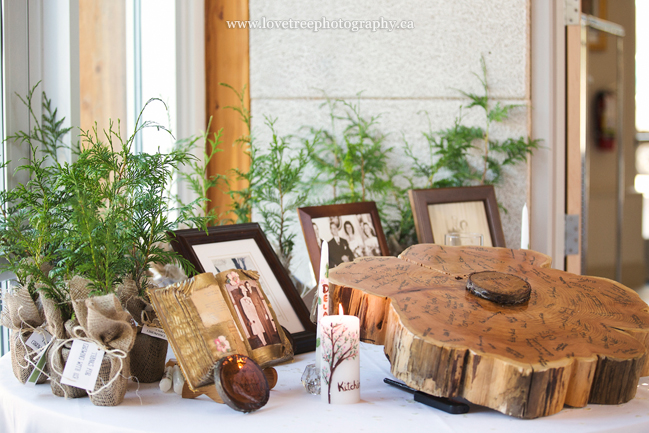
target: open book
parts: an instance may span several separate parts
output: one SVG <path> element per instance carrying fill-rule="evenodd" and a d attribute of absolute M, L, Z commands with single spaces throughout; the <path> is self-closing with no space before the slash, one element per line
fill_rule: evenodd
<path fill-rule="evenodd" d="M 257 273 L 253 271 L 229 270 L 217 274 L 205 273 L 164 288 L 149 290 L 150 299 L 187 382 L 191 390 L 214 383 L 213 369 L 216 362 L 223 357 L 233 354 L 247 355 L 264 368 L 289 360 L 293 357 L 293 349 L 261 287 Z"/>

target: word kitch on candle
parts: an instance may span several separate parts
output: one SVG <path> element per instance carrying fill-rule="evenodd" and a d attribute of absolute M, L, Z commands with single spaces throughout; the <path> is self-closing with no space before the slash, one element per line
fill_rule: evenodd
<path fill-rule="evenodd" d="M 341 306 L 339 306 L 339 315 L 331 315 L 323 317 L 320 325 L 321 335 L 321 395 L 323 400 L 330 404 L 349 404 L 358 402 L 360 398 L 360 363 L 359 354 L 360 350 L 359 328 L 359 319 L 354 316 L 344 315 Z"/>

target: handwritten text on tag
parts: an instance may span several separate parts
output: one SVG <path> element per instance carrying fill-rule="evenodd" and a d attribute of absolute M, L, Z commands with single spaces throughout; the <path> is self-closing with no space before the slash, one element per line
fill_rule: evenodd
<path fill-rule="evenodd" d="M 31 335 L 25 343 L 29 347 L 34 350 L 37 351 L 44 347 L 51 341 L 52 337 L 48 332 L 41 328 L 37 328 Z"/>
<path fill-rule="evenodd" d="M 81 340 L 74 340 L 62 376 L 61 383 L 67 385 L 92 391 L 95 387 L 96 382 L 105 352 L 94 343 Z"/>
<path fill-rule="evenodd" d="M 143 325 L 142 330 L 142 334 L 144 334 L 157 338 L 165 340 L 167 340 L 166 334 L 165 333 L 163 329 L 155 327 L 150 327 L 146 325 Z"/>

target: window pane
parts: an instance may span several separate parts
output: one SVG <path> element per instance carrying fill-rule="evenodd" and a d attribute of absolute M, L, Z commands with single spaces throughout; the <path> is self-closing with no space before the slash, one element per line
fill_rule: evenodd
<path fill-rule="evenodd" d="M 148 106 L 144 116 L 144 120 L 153 120 L 176 132 L 176 63 L 175 14 L 175 0 L 141 0 L 141 21 L 140 25 L 141 33 L 141 87 L 142 102 L 146 103 L 150 98 L 159 98 L 166 104 L 167 110 L 159 101 Z M 170 150 L 173 140 L 168 133 L 151 128 L 143 131 L 142 142 L 142 150 L 151 154 L 159 150 L 163 152 Z"/>

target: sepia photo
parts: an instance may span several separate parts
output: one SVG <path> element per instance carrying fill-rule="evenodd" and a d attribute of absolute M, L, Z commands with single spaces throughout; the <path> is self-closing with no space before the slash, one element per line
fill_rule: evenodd
<path fill-rule="evenodd" d="M 237 278 L 229 281 L 226 286 L 235 310 L 240 321 L 243 326 L 247 338 L 250 345 L 253 350 L 267 345 L 281 343 L 281 339 L 277 330 L 277 326 L 273 320 L 270 312 L 262 296 L 259 292 L 258 286 L 256 281 L 248 280 L 241 281 Z"/>
<path fill-rule="evenodd" d="M 445 235 L 450 233 L 469 234 L 479 234 L 483 235 L 483 246 L 493 246 L 486 213 L 484 205 L 482 201 L 470 201 L 468 202 L 444 203 L 428 205 L 428 211 L 432 230 L 435 243 L 443 244 Z"/>

